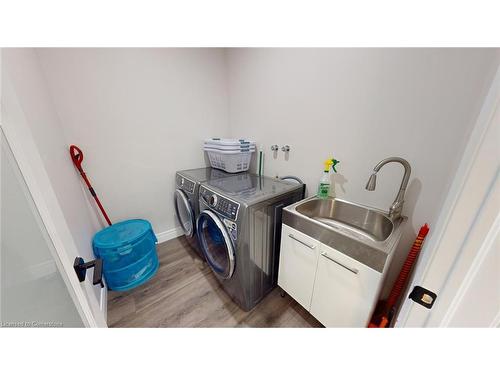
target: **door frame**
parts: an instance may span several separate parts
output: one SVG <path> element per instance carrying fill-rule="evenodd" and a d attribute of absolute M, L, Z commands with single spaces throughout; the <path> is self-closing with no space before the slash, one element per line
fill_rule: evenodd
<path fill-rule="evenodd" d="M 499 66 L 490 87 L 444 203 L 433 231 L 433 235 L 425 245 L 420 258 L 417 262 L 415 272 L 407 290 L 404 301 L 395 323 L 395 327 L 406 327 L 447 326 L 451 315 L 462 297 L 464 292 L 481 263 L 480 258 L 484 257 L 485 245 L 491 238 L 491 234 L 495 229 L 495 222 L 484 220 L 486 204 L 492 198 L 491 194 L 499 194 L 494 191 L 498 181 L 498 153 L 496 163 L 491 161 L 492 143 L 497 143 L 500 132 L 500 125 L 496 116 L 500 110 L 500 68 Z M 417 284 L 438 294 L 435 305 L 429 310 L 409 299 L 408 295 Z M 466 253 L 467 242 L 478 225 L 487 226 L 485 236 L 474 243 L 476 252 Z"/>
<path fill-rule="evenodd" d="M 78 249 L 72 237 L 63 213 L 51 184 L 35 142 L 26 124 L 26 120 L 20 107 L 19 109 L 24 123 L 10 123 L 5 118 L 1 118 L 0 128 L 3 132 L 17 164 L 53 246 L 50 246 L 53 258 L 71 297 L 86 327 L 107 327 L 106 316 L 106 306 L 101 304 L 106 302 L 107 291 L 105 289 L 101 295 L 101 301 L 95 301 L 87 296 L 91 295 L 92 286 L 89 278 L 81 284 L 76 276 L 73 266 L 74 259 L 70 259 L 69 253 L 78 254 Z M 10 84 L 9 77 L 2 76 L 2 85 Z M 94 313 L 98 311 L 103 313 Z"/>

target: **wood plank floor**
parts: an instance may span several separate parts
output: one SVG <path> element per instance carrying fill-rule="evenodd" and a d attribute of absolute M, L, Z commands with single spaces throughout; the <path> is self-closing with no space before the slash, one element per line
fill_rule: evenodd
<path fill-rule="evenodd" d="M 118 292 L 110 291 L 108 295 L 108 326 L 113 327 L 322 327 L 322 325 L 294 300 L 290 296 L 281 297 L 277 287 L 250 312 L 245 312 L 236 305 L 224 291 L 208 266 L 198 258 L 183 236 L 161 244 L 158 248 L 160 267 L 156 275 L 146 284 L 127 292 Z"/>

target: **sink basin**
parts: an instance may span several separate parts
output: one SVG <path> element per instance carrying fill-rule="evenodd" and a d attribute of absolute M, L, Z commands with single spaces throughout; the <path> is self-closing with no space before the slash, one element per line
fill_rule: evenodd
<path fill-rule="evenodd" d="M 391 220 L 381 212 L 345 201 L 336 199 L 322 199 L 314 198 L 298 205 L 296 209 L 298 212 L 310 218 L 321 222 L 334 228 L 342 227 L 354 231 L 359 234 L 363 235 L 374 241 L 385 241 L 393 231 L 394 226 Z"/>
<path fill-rule="evenodd" d="M 401 238 L 403 224 L 408 218 L 401 216 L 394 220 L 390 219 L 387 212 L 337 198 L 320 199 L 316 197 L 312 197 L 293 204 L 283 209 L 282 223 L 299 231 L 340 252 L 364 264 L 381 273 L 385 271 L 390 262 L 395 249 Z"/>

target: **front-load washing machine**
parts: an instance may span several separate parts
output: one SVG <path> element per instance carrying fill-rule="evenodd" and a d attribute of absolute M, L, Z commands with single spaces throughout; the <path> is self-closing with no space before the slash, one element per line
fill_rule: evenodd
<path fill-rule="evenodd" d="M 202 257 L 198 244 L 196 232 L 196 220 L 199 214 L 199 188 L 201 183 L 208 180 L 216 180 L 230 175 L 226 172 L 208 167 L 195 169 L 183 170 L 176 172 L 175 180 L 176 184 L 176 189 L 174 193 L 174 204 L 176 215 L 187 240 L 191 247 Z"/>
<path fill-rule="evenodd" d="M 281 216 L 283 208 L 301 199 L 304 186 L 267 177 L 260 177 L 249 172 L 236 175 L 208 181 L 201 184 L 199 194 L 200 214 L 197 221 L 197 230 L 200 247 L 205 258 L 225 290 L 242 309 L 249 311 L 268 293 L 275 287 L 277 282 L 280 242 L 281 238 Z"/>

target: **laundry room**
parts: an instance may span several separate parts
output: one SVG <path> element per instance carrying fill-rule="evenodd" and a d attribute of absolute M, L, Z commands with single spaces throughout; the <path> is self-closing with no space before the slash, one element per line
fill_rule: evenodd
<path fill-rule="evenodd" d="M 222 374 L 346 374 L 497 373 L 500 329 L 500 32 L 498 1 L 296 0 L 237 1 L 231 0 L 119 0 L 4 0 L 0 6 L 0 373 L 71 374 Z"/>
<path fill-rule="evenodd" d="M 494 48 L 414 48 L 2 48 L 2 170 L 23 178 L 2 178 L 2 209 L 13 219 L 2 223 L 3 241 L 12 245 L 2 256 L 2 278 L 2 322 L 43 320 L 73 327 L 395 327 L 435 325 L 418 321 L 415 310 L 431 307 L 438 291 L 414 288 L 418 262 L 428 262 L 435 248 L 445 244 L 450 198 L 471 162 L 480 162 L 469 149 L 483 145 L 474 134 L 490 131 L 483 123 L 498 96 L 500 53 Z M 463 306 L 446 319 L 450 326 L 484 325 L 496 315 L 479 316 Z M 44 246 L 31 246 L 27 254 L 23 238 L 43 239 Z M 45 290 L 56 286 L 63 292 L 48 301 Z"/>

